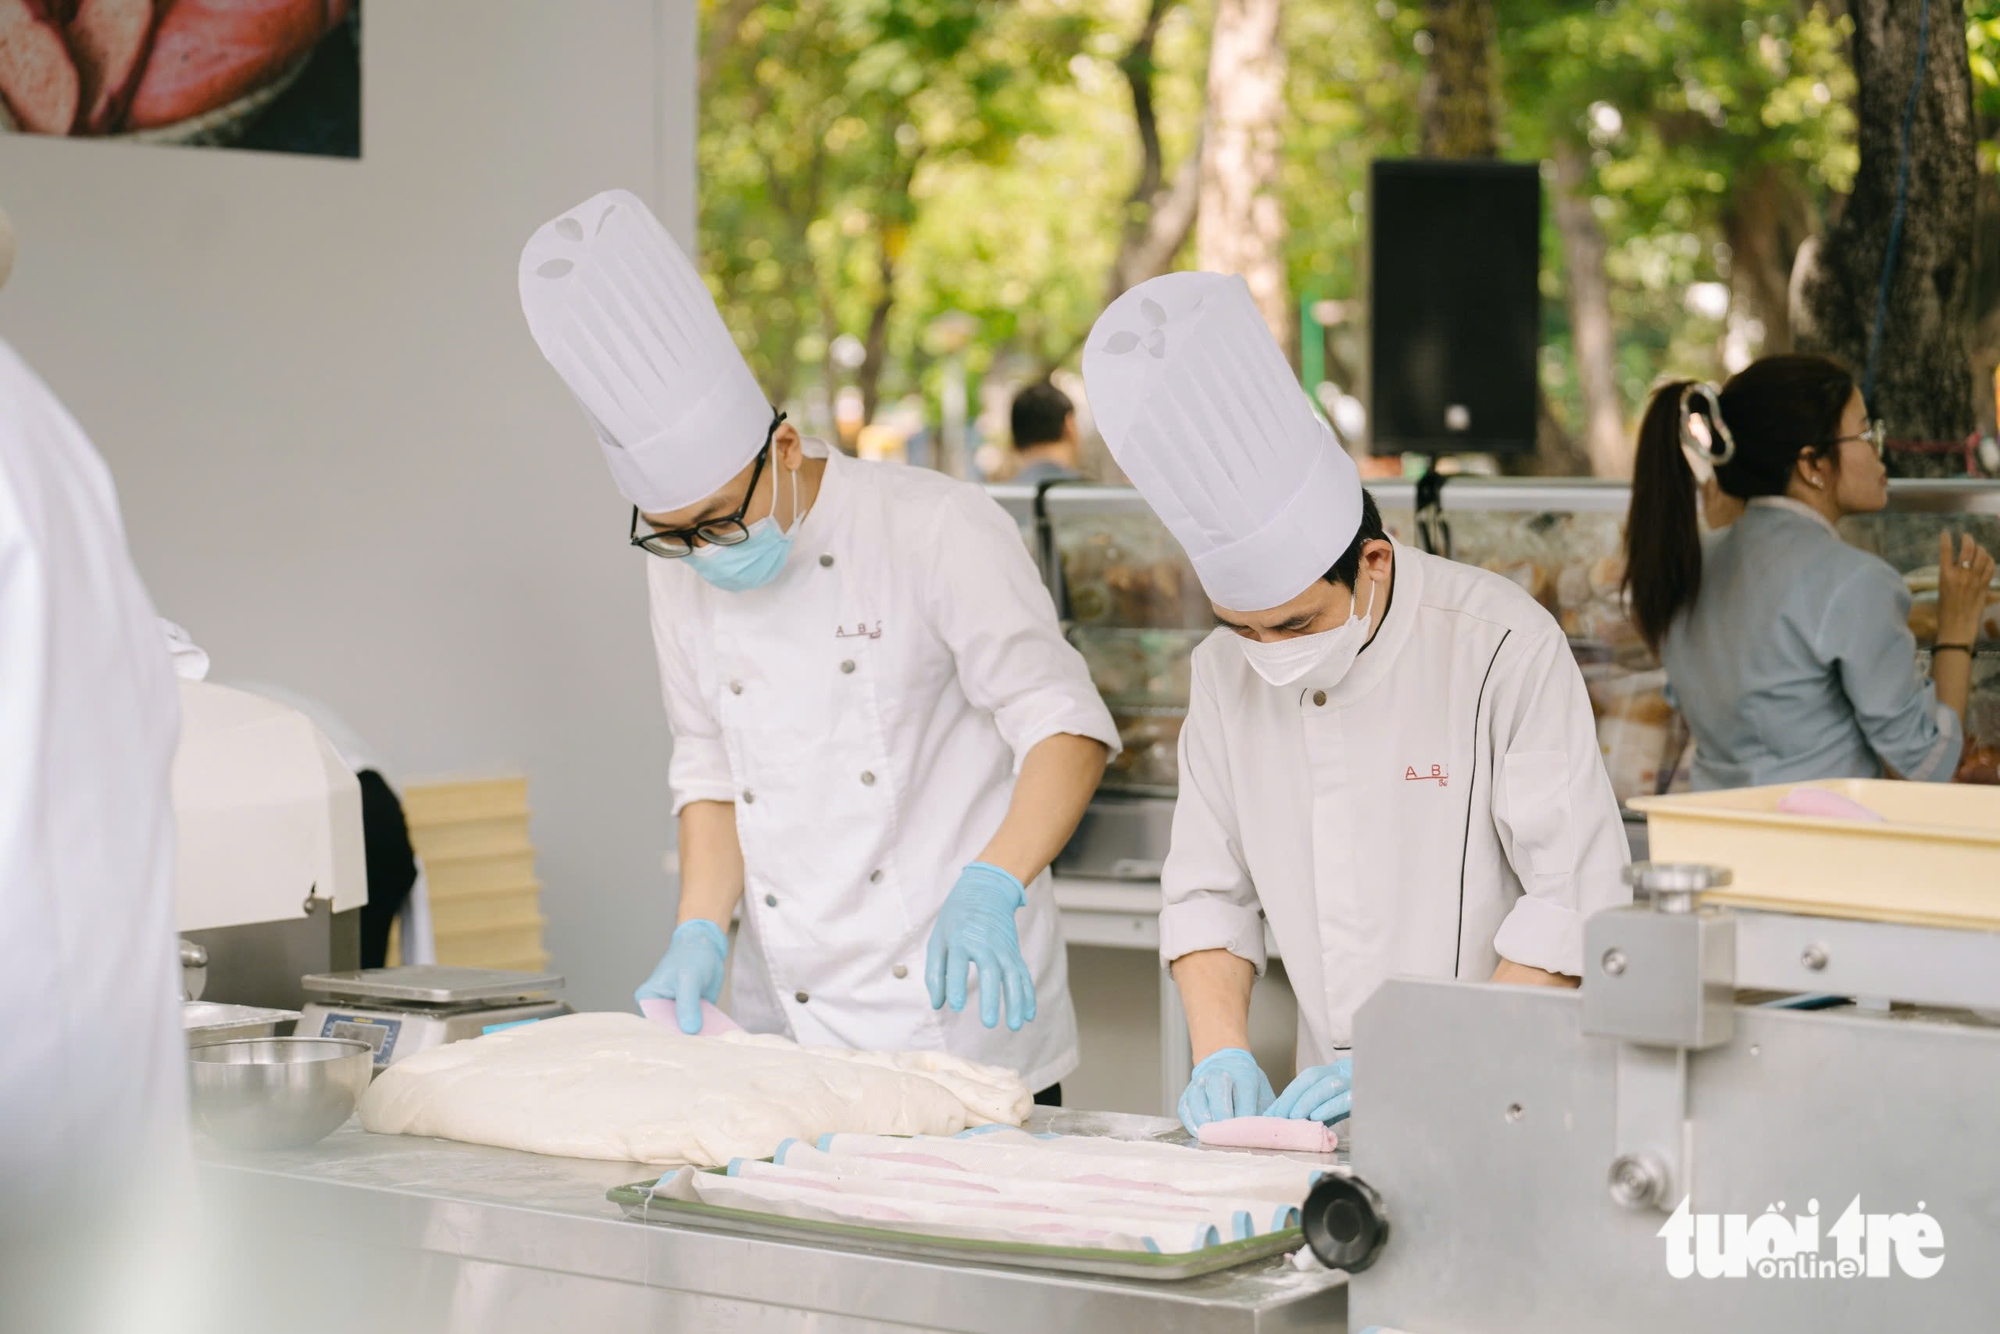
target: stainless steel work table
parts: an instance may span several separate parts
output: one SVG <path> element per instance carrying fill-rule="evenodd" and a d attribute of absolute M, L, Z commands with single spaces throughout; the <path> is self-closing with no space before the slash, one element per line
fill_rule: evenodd
<path fill-rule="evenodd" d="M 1344 1275 L 1298 1271 L 1282 1260 L 1184 1281 L 1159 1283 L 912 1261 L 627 1220 L 604 1192 L 653 1173 L 640 1165 L 548 1157 L 431 1139 L 370 1135 L 351 1122 L 325 1141 L 304 1150 L 241 1154 L 197 1146 L 205 1226 L 220 1262 L 208 1304 L 219 1328 L 287 1334 L 327 1331 L 462 1331 L 489 1334 L 551 1330 L 799 1331 L 940 1330 L 1006 1334 L 1143 1329 L 1152 1334 L 1344 1329 Z M 1071 1129 L 1085 1128 L 1080 1116 L 1039 1110 L 1031 1126 L 1061 1115 Z"/>

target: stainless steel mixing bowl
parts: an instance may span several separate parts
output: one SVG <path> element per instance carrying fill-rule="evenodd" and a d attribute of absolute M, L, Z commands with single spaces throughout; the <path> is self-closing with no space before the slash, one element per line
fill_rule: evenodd
<path fill-rule="evenodd" d="M 196 1123 L 218 1142 L 234 1148 L 267 1149 L 303 1147 L 326 1137 L 350 1116 L 371 1078 L 373 1055 L 367 1044 L 358 1041 L 305 1037 L 267 1037 L 227 1041 L 190 1049 L 188 1054 L 192 1111 Z"/>

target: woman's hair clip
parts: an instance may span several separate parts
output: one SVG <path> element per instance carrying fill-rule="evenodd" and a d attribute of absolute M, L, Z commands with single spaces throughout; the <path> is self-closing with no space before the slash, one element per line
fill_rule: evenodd
<path fill-rule="evenodd" d="M 1736 448 L 1732 433 L 1723 417 L 1717 389 L 1711 384 L 1693 381 L 1683 389 L 1680 402 L 1680 433 L 1683 446 L 1708 460 L 1711 465 L 1718 467 L 1729 463 L 1733 458 Z M 1711 440 L 1706 442 L 1697 437 L 1690 428 L 1692 401 L 1698 396 L 1706 403 L 1705 417 Z"/>

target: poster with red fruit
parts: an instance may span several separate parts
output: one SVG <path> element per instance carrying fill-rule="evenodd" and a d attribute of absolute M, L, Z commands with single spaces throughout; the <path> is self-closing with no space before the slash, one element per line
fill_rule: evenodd
<path fill-rule="evenodd" d="M 43 135 L 112 138 L 135 142 L 229 147 L 355 158 L 360 156 L 360 0 L 0 0 L 0 130 Z"/>

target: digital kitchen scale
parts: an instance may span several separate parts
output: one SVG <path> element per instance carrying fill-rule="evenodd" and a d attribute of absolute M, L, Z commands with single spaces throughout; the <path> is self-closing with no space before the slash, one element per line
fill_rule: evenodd
<path fill-rule="evenodd" d="M 551 994 L 563 988 L 565 978 L 556 974 L 436 965 L 403 966 L 307 975 L 300 982 L 309 998 L 295 1029 L 296 1035 L 359 1040 L 372 1047 L 376 1072 L 416 1052 L 514 1025 L 571 1013 L 572 1006 Z"/>

